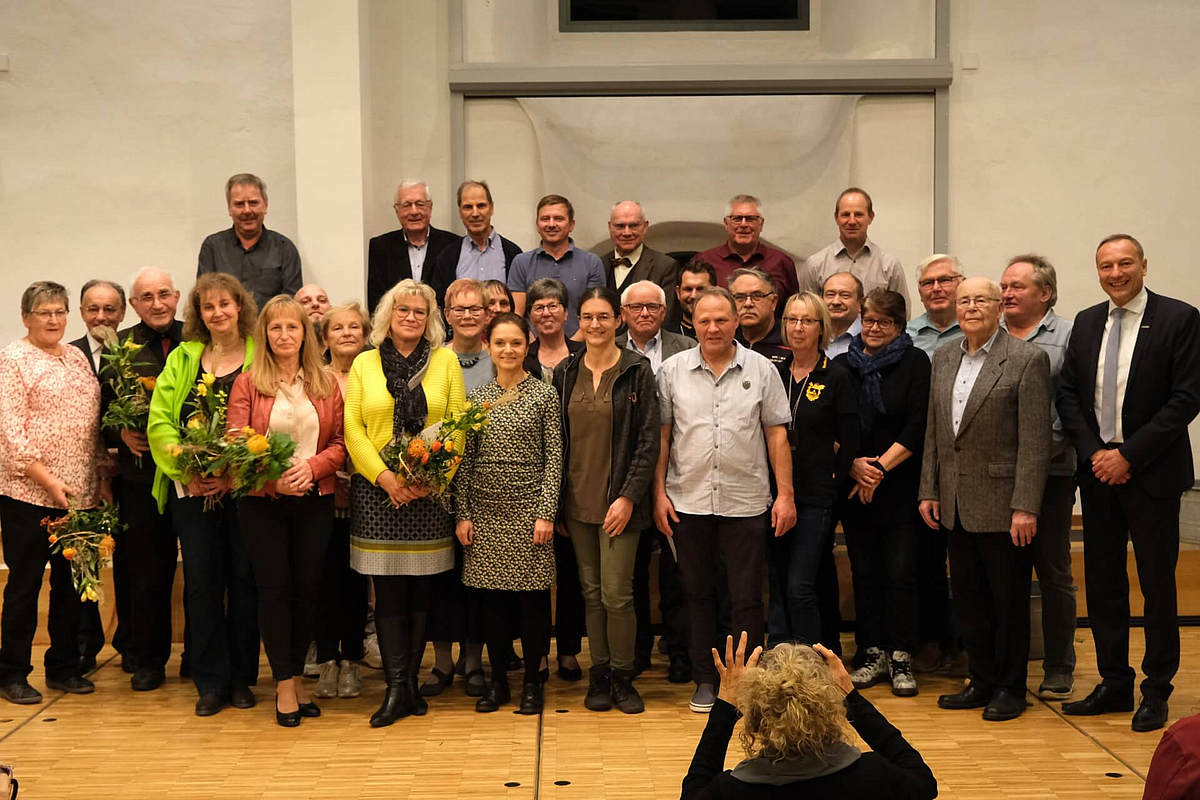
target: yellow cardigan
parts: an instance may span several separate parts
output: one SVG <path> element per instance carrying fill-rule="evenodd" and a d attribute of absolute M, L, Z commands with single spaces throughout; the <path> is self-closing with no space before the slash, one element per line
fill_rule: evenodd
<path fill-rule="evenodd" d="M 376 348 L 357 355 L 348 376 L 344 410 L 344 427 L 345 443 L 355 471 L 374 483 L 386 467 L 378 453 L 392 439 L 394 400 L 387 388 L 379 352 Z M 441 347 L 431 350 L 429 366 L 421 382 L 428 408 L 427 426 L 460 412 L 465 404 L 465 387 L 459 360 L 449 348 Z"/>

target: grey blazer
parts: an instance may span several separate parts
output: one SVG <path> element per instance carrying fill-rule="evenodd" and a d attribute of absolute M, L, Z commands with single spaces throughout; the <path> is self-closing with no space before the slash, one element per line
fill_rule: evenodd
<path fill-rule="evenodd" d="M 698 342 L 690 337 L 668 331 L 664 328 L 659 331 L 662 341 L 662 350 L 661 357 L 663 361 L 680 352 L 696 347 Z M 623 349 L 627 347 L 628 332 L 624 331 L 616 337 L 616 345 Z"/>
<path fill-rule="evenodd" d="M 1014 510 L 1039 514 L 1047 476 L 1052 444 L 1050 407 L 1051 386 L 1048 356 L 1040 347 L 1017 339 L 1001 329 L 983 364 L 966 403 L 957 436 L 952 429 L 953 387 L 964 352 L 958 340 L 938 348 L 934 356 L 919 499 L 940 501 L 940 521 L 945 528 L 954 528 L 956 517 L 965 530 L 975 532 L 1008 532 Z"/>

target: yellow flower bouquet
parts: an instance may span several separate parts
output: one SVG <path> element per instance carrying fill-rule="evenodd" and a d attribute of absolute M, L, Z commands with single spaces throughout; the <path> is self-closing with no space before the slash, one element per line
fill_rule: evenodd
<path fill-rule="evenodd" d="M 101 354 L 107 366 L 108 383 L 113 395 L 101 420 L 102 428 L 115 431 L 128 430 L 142 433 L 146 431 L 150 401 L 156 382 L 156 377 L 139 375 L 138 368 L 147 364 L 139 358 L 144 345 L 134 341 L 131 333 L 122 343 L 110 329 L 102 327 L 101 332 L 106 351 Z M 137 463 L 141 465 L 141 456 L 135 456 Z"/>
<path fill-rule="evenodd" d="M 277 480 L 290 468 L 292 458 L 297 444 L 289 435 L 277 433 L 261 434 L 248 426 L 226 434 L 222 455 L 216 465 L 229 480 L 231 495 L 236 498 L 261 490 L 268 481 Z"/>
<path fill-rule="evenodd" d="M 489 403 L 478 405 L 468 403 L 461 412 L 414 435 L 406 435 L 395 438 L 381 450 L 380 455 L 387 468 L 393 472 L 402 484 L 410 486 L 427 486 L 433 495 L 442 495 L 449 488 L 454 470 L 461 461 L 465 435 L 482 430 L 487 424 L 487 414 L 491 407 Z"/>
<path fill-rule="evenodd" d="M 83 601 L 97 602 L 102 596 L 98 572 L 108 563 L 115 548 L 114 534 L 125 527 L 119 520 L 118 506 L 105 502 L 95 509 L 79 509 L 71 503 L 67 515 L 57 518 L 45 517 L 41 523 L 47 530 L 52 554 L 58 554 L 71 562 L 73 585 Z"/>
<path fill-rule="evenodd" d="M 197 380 L 195 391 L 198 400 L 196 409 L 182 426 L 179 443 L 169 447 L 168 451 L 181 475 L 180 481 L 185 484 L 201 478 L 220 477 L 224 474 L 221 461 L 226 445 L 226 418 L 228 398 L 226 391 L 213 389 L 216 377 L 211 373 L 202 373 Z M 219 501 L 214 497 L 205 497 L 204 510 L 212 510 Z"/>

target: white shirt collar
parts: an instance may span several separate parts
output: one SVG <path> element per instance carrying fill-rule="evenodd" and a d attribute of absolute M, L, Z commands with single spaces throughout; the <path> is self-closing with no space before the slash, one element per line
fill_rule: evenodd
<path fill-rule="evenodd" d="M 629 254 L 624 256 L 618 251 L 614 249 L 614 259 L 623 257 L 629 259 L 631 267 L 636 266 L 639 262 L 644 249 L 644 244 L 640 244 L 636 249 Z"/>
<path fill-rule="evenodd" d="M 1138 294 L 1126 304 L 1122 308 L 1134 315 L 1140 315 L 1144 313 L 1148 302 L 1148 295 L 1146 287 L 1144 285 Z M 1110 315 L 1117 307 L 1110 298 L 1108 312 Z"/>

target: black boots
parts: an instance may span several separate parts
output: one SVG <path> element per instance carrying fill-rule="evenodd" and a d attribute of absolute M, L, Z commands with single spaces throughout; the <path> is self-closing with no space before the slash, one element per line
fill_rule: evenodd
<path fill-rule="evenodd" d="M 417 667 L 410 668 L 409 652 L 410 634 L 408 618 L 402 617 L 376 617 L 376 626 L 386 687 L 382 704 L 369 721 L 370 726 L 375 728 L 388 726 L 412 712 Z"/>
<path fill-rule="evenodd" d="M 426 645 L 425 628 L 427 612 L 417 612 L 411 614 L 411 620 L 407 645 L 407 652 L 409 668 L 407 678 L 412 699 L 410 707 L 411 715 L 422 716 L 428 712 L 428 704 L 420 692 L 418 684 L 418 677 Z"/>

